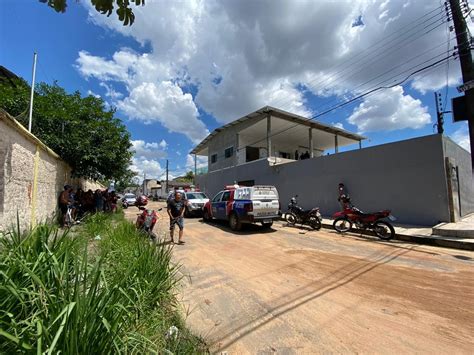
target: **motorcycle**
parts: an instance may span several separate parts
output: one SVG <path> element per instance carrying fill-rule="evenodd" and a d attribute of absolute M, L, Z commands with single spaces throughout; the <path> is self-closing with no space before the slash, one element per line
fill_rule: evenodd
<path fill-rule="evenodd" d="M 140 231 L 144 233 L 151 239 L 154 241 L 156 240 L 156 236 L 153 231 L 153 229 L 158 219 L 158 215 L 155 210 L 147 209 L 142 206 L 137 207 L 143 212 L 138 215 L 136 222 L 136 228 Z M 162 211 L 161 207 L 158 211 Z"/>
<path fill-rule="evenodd" d="M 395 235 L 395 231 L 393 226 L 387 221 L 382 219 L 387 218 L 392 221 L 397 219 L 391 215 L 391 210 L 385 210 L 373 213 L 364 213 L 349 203 L 343 208 L 345 210 L 334 213 L 333 218 L 334 219 L 333 226 L 336 231 L 340 233 L 349 232 L 352 228 L 353 224 L 360 229 L 366 229 L 373 230 L 377 237 L 383 240 L 391 240 Z"/>
<path fill-rule="evenodd" d="M 288 213 L 286 213 L 285 218 L 289 226 L 293 226 L 297 223 L 303 225 L 305 224 L 316 230 L 320 229 L 322 225 L 322 219 L 319 208 L 314 208 L 310 210 L 305 210 L 297 204 L 297 200 L 298 194 L 297 196 L 292 197 L 288 206 Z"/>

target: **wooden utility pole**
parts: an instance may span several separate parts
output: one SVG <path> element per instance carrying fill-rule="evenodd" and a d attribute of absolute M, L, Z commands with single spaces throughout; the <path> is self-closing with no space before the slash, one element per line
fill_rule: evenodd
<path fill-rule="evenodd" d="M 468 121 L 470 142 L 472 166 L 474 170 L 474 68 L 472 60 L 470 35 L 466 23 L 460 2 L 460 0 L 449 0 L 449 4 L 451 9 L 452 17 L 456 35 L 459 56 L 461 67 L 463 82 L 467 89 L 464 91 L 465 95 L 466 119 Z"/>

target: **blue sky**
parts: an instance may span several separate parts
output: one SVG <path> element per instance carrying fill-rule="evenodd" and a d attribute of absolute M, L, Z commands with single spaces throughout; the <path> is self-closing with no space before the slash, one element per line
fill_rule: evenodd
<path fill-rule="evenodd" d="M 109 18 L 91 12 L 87 0 L 70 1 L 66 13 L 60 15 L 37 0 L 3 0 L 0 4 L 0 64 L 30 82 L 33 51 L 38 51 L 37 80 L 51 83 L 55 80 L 70 92 L 78 90 L 83 94 L 100 95 L 110 104 L 119 108 L 117 114 L 130 130 L 137 149 L 134 166 L 141 174 L 162 175 L 165 159 L 169 159 L 173 176 L 182 173 L 190 163 L 188 153 L 205 133 L 266 104 L 308 115 L 316 113 L 333 100 L 340 102 L 344 96 L 356 93 L 355 87 L 375 72 L 412 58 L 413 47 L 402 48 L 384 62 L 369 65 L 352 78 L 342 77 L 328 85 L 324 94 L 312 85 L 334 74 L 331 63 L 346 60 L 378 43 L 377 29 L 388 35 L 408 21 L 423 15 L 435 7 L 428 2 L 415 5 L 398 1 L 386 2 L 371 6 L 362 1 L 341 2 L 337 12 L 328 4 L 277 2 L 266 8 L 260 3 L 244 7 L 237 3 L 185 2 L 173 4 L 150 1 L 136 12 L 136 23 L 130 28 L 120 26 L 113 15 Z M 373 145 L 430 134 L 434 132 L 435 111 L 433 89 L 445 92 L 446 66 L 418 80 L 411 81 L 394 91 L 387 91 L 337 110 L 318 119 L 327 124 L 342 124 L 345 129 L 356 132 L 361 130 L 369 139 L 364 145 Z M 465 147 L 467 130 L 464 123 L 453 124 L 449 115 L 445 119 L 445 132 Z M 441 27 L 413 45 L 421 51 L 446 36 L 445 27 Z M 452 61 L 448 73 L 450 84 L 448 99 L 457 95 L 455 86 L 459 78 L 459 62 Z M 340 41 L 335 47 L 326 32 Z M 324 22 L 332 17 L 332 25 Z"/>

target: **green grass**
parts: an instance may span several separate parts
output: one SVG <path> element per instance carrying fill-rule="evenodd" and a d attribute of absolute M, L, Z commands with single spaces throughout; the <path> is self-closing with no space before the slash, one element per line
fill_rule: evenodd
<path fill-rule="evenodd" d="M 167 246 L 150 244 L 122 215 L 108 216 L 97 214 L 88 218 L 85 224 L 69 235 L 52 226 L 42 225 L 26 233 L 12 232 L 0 236 L 0 353 L 22 352 L 27 353 L 105 354 L 114 353 L 206 353 L 207 349 L 202 339 L 192 335 L 185 327 L 178 309 L 174 292 L 179 281 L 177 275 L 178 267 L 171 262 L 171 249 Z M 166 336 L 171 326 L 179 328 L 177 334 Z M 94 238 L 100 234 L 100 241 Z"/>

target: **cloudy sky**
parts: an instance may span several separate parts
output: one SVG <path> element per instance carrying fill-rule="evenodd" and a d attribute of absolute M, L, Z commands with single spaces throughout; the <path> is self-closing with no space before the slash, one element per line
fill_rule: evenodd
<path fill-rule="evenodd" d="M 455 42 L 440 1 L 420 0 L 368 0 L 296 1 L 284 0 L 159 1 L 147 0 L 145 6 L 135 9 L 136 21 L 132 27 L 123 27 L 114 16 L 106 17 L 94 12 L 88 0 L 70 1 L 67 12 L 59 15 L 36 0 L 3 0 L 0 5 L 0 64 L 30 81 L 32 52 L 37 49 L 39 56 L 38 80 L 49 82 L 56 80 L 70 91 L 79 90 L 85 95 L 98 95 L 113 107 L 132 133 L 135 155 L 132 166 L 136 171 L 149 177 L 161 177 L 167 158 L 174 177 L 195 165 L 189 151 L 213 129 L 266 105 L 271 105 L 366 135 L 369 139 L 364 145 L 375 145 L 434 133 L 436 116 L 433 91 L 441 91 L 446 110 L 450 110 L 450 99 L 458 94 L 455 88 L 460 82 L 459 60 L 442 60 L 454 51 Z M 446 133 L 463 147 L 468 148 L 467 124 L 452 123 L 449 114 L 446 118 Z M 332 111 L 337 105 L 381 86 L 387 87 Z M 440 62 L 429 69 L 410 76 L 416 70 Z"/>

